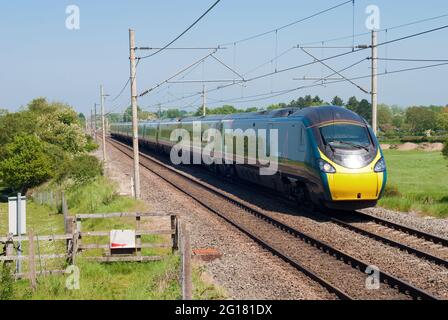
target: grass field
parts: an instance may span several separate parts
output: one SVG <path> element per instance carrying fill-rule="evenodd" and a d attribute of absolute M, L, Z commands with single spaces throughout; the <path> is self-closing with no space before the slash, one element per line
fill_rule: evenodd
<path fill-rule="evenodd" d="M 147 263 L 121 263 L 105 264 L 83 261 L 82 255 L 78 260 L 77 265 L 80 270 L 80 290 L 67 290 L 65 284 L 67 279 L 66 275 L 59 276 L 39 277 L 36 291 L 31 291 L 28 279 L 15 282 L 9 281 L 2 270 L 3 266 L 0 263 L 0 299 L 51 300 L 65 300 L 69 299 L 82 300 L 102 299 L 111 300 L 150 300 L 181 299 L 181 289 L 179 283 L 179 269 L 180 259 L 177 254 L 171 254 L 171 250 L 163 249 L 144 249 L 148 250 L 166 250 L 162 252 L 142 252 L 146 255 L 163 255 L 167 257 L 160 261 Z M 114 188 L 106 179 L 100 179 L 73 192 L 68 192 L 68 198 L 70 213 L 111 212 L 141 212 L 149 210 L 145 204 L 126 197 L 113 196 Z M 63 217 L 53 208 L 28 201 L 27 206 L 27 227 L 39 235 L 64 234 Z M 217 299 L 226 297 L 222 290 L 203 281 L 201 277 L 202 270 L 195 267 L 193 279 L 195 299 Z M 135 226 L 135 221 L 128 221 L 111 219 L 105 220 L 87 220 L 83 227 L 84 231 L 91 230 L 102 231 L 114 228 L 120 229 Z M 40 254 L 60 253 L 64 250 L 64 242 L 41 243 Z M 0 203 L 0 234 L 6 235 L 8 226 L 7 203 Z M 47 261 L 43 269 L 65 269 L 66 265 L 65 261 Z M 166 240 L 159 236 L 148 236 L 142 239 L 146 242 L 160 242 Z M 85 237 L 85 243 L 96 241 Z M 26 255 L 27 248 L 26 244 L 23 248 Z M 24 263 L 24 271 L 28 267 Z M 108 239 L 102 239 L 105 244 Z"/>
<path fill-rule="evenodd" d="M 406 212 L 410 211 L 414 211 L 439 217 L 448 217 L 448 160 L 444 158 L 440 152 L 404 151 L 386 150 L 384 152 L 388 168 L 388 185 L 386 196 L 381 200 L 379 205 L 388 208 Z"/>

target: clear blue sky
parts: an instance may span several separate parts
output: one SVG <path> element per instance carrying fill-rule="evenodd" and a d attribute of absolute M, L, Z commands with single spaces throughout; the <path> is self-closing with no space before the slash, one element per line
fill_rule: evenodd
<path fill-rule="evenodd" d="M 51 100 L 67 102 L 80 111 L 89 113 L 92 104 L 99 101 L 99 84 L 104 84 L 107 94 L 116 95 L 129 75 L 128 50 L 128 27 L 136 28 L 137 46 L 162 46 L 183 30 L 212 4 L 214 0 L 172 1 L 139 0 L 127 1 L 83 0 L 61 1 L 40 0 L 36 1 L 3 1 L 0 5 L 0 107 L 15 110 L 35 97 L 44 96 Z M 278 27 L 344 1 L 339 0 L 301 1 L 296 0 L 258 1 L 222 0 L 220 4 L 192 30 L 174 46 L 212 46 L 233 41 Z M 448 104 L 446 77 L 448 66 L 396 75 L 380 78 L 379 100 L 384 103 L 405 105 L 418 104 Z M 278 54 L 297 44 L 349 35 L 352 33 L 352 9 L 350 4 L 318 17 L 278 32 Z M 356 0 L 356 34 L 365 32 L 366 7 L 371 4 L 378 5 L 381 10 L 381 29 L 448 13 L 447 0 L 408 1 L 402 0 L 391 1 L 381 0 L 376 1 Z M 220 106 L 219 100 L 249 96 L 297 87 L 310 82 L 292 80 L 298 77 L 318 77 L 329 72 L 324 67 L 318 65 L 280 74 L 247 84 L 246 88 L 236 86 L 209 94 L 209 103 Z M 141 62 L 138 72 L 138 92 L 142 91 L 158 83 L 205 54 L 200 52 L 169 51 Z M 405 58 L 448 59 L 448 28 L 439 32 L 380 48 L 380 57 Z M 274 33 L 264 37 L 222 50 L 216 56 L 243 74 L 275 56 L 276 43 Z M 370 98 L 349 83 L 306 89 L 266 100 L 235 104 L 247 107 L 254 106 L 261 107 L 276 102 L 286 102 L 305 94 L 319 95 L 327 100 L 338 94 L 345 99 L 353 95 L 363 98 Z M 140 100 L 138 104 L 144 107 L 202 90 L 202 84 L 173 85 Z M 208 60 L 184 79 L 227 79 L 235 77 L 227 69 L 212 60 Z M 298 49 L 291 51 L 273 64 L 260 69 L 249 75 L 254 76 L 272 71 L 276 65 L 279 69 L 312 61 Z M 387 32 L 390 39 L 448 24 L 448 16 L 441 19 Z M 81 30 L 71 32 L 65 28 L 66 5 L 77 4 L 81 11 Z M 341 69 L 369 55 L 365 52 L 328 62 L 332 68 Z M 420 62 L 389 62 L 380 64 L 380 72 L 428 64 Z M 129 101 L 129 89 L 116 103 L 108 101 L 107 108 L 122 111 Z M 365 62 L 343 74 L 350 76 L 369 75 L 369 64 Z M 347 49 L 329 50 L 312 49 L 313 54 L 320 58 L 342 52 Z M 196 97 L 167 105 L 183 107 L 191 104 L 195 107 L 200 104 Z M 369 36 L 356 38 L 356 44 L 369 43 Z M 351 40 L 344 40 L 327 45 L 351 45 Z M 359 84 L 370 90 L 369 80 L 361 80 Z M 385 33 L 381 33 L 380 41 L 386 40 Z"/>

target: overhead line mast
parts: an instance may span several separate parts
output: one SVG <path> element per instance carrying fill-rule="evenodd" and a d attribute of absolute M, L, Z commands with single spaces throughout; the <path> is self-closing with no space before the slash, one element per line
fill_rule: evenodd
<path fill-rule="evenodd" d="M 105 112 L 104 99 L 107 95 L 104 94 L 104 89 L 102 85 L 100 87 L 100 91 L 101 111 L 102 131 L 102 142 L 103 160 L 105 168 L 107 159 L 106 154 L 106 129 Z"/>
<path fill-rule="evenodd" d="M 378 33 L 376 30 L 372 30 L 372 66 L 371 93 L 372 115 L 372 127 L 373 131 L 377 136 L 378 130 L 378 78 L 377 74 L 378 66 Z"/>
<path fill-rule="evenodd" d="M 132 120 L 132 138 L 133 144 L 134 162 L 133 166 L 134 172 L 133 187 L 134 185 L 134 197 L 139 200 L 141 196 L 140 183 L 139 158 L 139 150 L 138 127 L 138 107 L 137 103 L 138 96 L 137 92 L 136 71 L 136 55 L 135 53 L 136 49 L 135 44 L 135 32 L 133 29 L 129 29 L 130 60 L 130 74 L 131 96 Z"/>

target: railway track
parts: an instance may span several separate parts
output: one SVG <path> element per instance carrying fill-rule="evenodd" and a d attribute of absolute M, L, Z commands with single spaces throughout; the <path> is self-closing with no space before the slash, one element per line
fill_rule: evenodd
<path fill-rule="evenodd" d="M 414 255 L 417 257 L 439 265 L 448 268 L 448 246 L 445 239 L 426 233 L 403 226 L 398 225 L 389 221 L 368 215 L 361 212 L 350 213 L 352 217 L 348 217 L 346 213 L 341 213 L 342 216 L 336 217 L 332 213 L 330 216 L 331 221 L 345 228 L 370 238 L 374 239 L 383 243 Z M 358 221 L 353 222 L 353 217 L 354 217 L 362 218 Z"/>
<path fill-rule="evenodd" d="M 264 248 L 268 250 L 311 278 L 341 299 L 437 299 L 433 295 L 385 272 L 378 271 L 379 278 L 382 284 L 378 290 L 366 290 L 366 281 L 367 275 L 363 272 L 370 266 L 365 262 L 360 260 L 277 220 L 225 193 L 151 157 L 145 154 L 141 154 L 140 164 L 177 189 L 190 197 L 207 209 L 220 217 L 245 234 Z M 133 157 L 130 147 L 120 142 L 110 139 L 107 141 L 128 157 Z"/>
<path fill-rule="evenodd" d="M 356 233 L 400 250 L 441 266 L 448 268 L 448 239 L 444 238 L 399 224 L 377 217 L 359 211 L 330 213 L 320 210 L 319 214 L 339 226 Z M 298 204 L 280 194 L 274 192 L 275 198 L 272 192 L 260 187 L 256 187 L 258 192 L 263 194 L 263 195 L 276 201 L 281 198 L 286 205 L 296 209 Z M 316 211 L 306 213 L 310 216 L 316 216 Z M 241 182 L 249 187 L 254 187 L 245 182 Z M 229 180 L 228 180 L 229 183 L 235 183 Z"/>
<path fill-rule="evenodd" d="M 408 253 L 420 258 L 444 267 L 448 269 L 448 240 L 437 236 L 383 219 L 359 211 L 349 212 L 344 212 L 328 213 L 321 210 L 318 214 L 328 219 L 332 222 L 346 229 L 356 233 Z M 286 205 L 295 207 L 298 205 L 286 198 L 282 198 Z M 259 191 L 264 194 L 263 195 L 274 199 L 272 194 L 263 189 Z M 316 215 L 315 211 L 307 215 Z"/>

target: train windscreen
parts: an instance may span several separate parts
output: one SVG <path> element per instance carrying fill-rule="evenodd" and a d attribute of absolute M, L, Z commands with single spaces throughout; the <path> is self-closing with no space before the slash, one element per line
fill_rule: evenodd
<path fill-rule="evenodd" d="M 333 147 L 348 149 L 368 149 L 372 144 L 367 128 L 363 126 L 348 124 L 334 124 L 320 128 L 320 132 L 322 136 L 323 141 L 325 145 L 329 145 Z"/>

